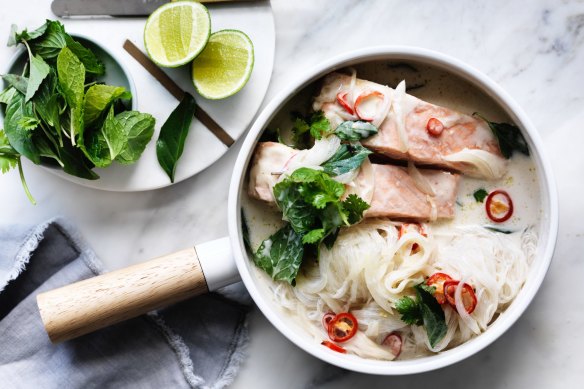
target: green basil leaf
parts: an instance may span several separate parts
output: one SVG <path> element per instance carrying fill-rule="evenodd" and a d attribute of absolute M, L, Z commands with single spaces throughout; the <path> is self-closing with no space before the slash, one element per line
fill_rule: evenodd
<path fill-rule="evenodd" d="M 514 151 L 518 151 L 527 156 L 529 156 L 529 151 L 527 143 L 519 128 L 513 124 L 507 123 L 498 123 L 489 121 L 477 112 L 472 115 L 478 117 L 486 122 L 498 141 L 499 147 L 503 156 L 507 159 L 511 158 Z"/>
<path fill-rule="evenodd" d="M 155 120 L 151 115 L 134 111 L 125 111 L 115 116 L 117 120 L 121 125 L 126 138 L 126 142 L 121 152 L 115 159 L 122 164 L 130 164 L 136 162 L 140 157 L 153 136 L 155 124 Z"/>
<path fill-rule="evenodd" d="M 24 96 L 20 93 L 15 93 L 13 97 L 7 105 L 6 110 L 4 123 L 5 129 L 5 133 L 12 147 L 20 154 L 28 158 L 36 164 L 40 164 L 40 155 L 38 150 L 32 140 L 32 132 L 28 129 L 22 126 L 23 118 L 34 117 L 33 106 L 31 102 L 25 103 Z"/>
<path fill-rule="evenodd" d="M 5 74 L 7 75 L 2 75 L 3 80 L 7 83 L 8 83 L 8 85 L 13 87 L 21 93 L 26 94 L 28 87 L 28 78 L 19 75 L 11 74 Z"/>
<path fill-rule="evenodd" d="M 64 26 L 58 21 L 54 21 L 48 20 L 46 24 L 46 31 L 39 37 L 30 44 L 32 51 L 46 60 L 54 58 L 58 56 L 62 48 L 63 48 L 67 45 L 66 38 L 68 36 L 65 31 Z"/>
<path fill-rule="evenodd" d="M 418 284 L 415 288 L 417 294 L 424 325 L 431 346 L 435 347 L 439 341 L 443 339 L 448 329 L 446 324 L 444 312 L 434 296 L 429 292 L 419 285 Z"/>
<path fill-rule="evenodd" d="M 167 174 L 172 182 L 174 182 L 175 172 L 177 164 L 183 152 L 184 146 L 190 127 L 196 106 L 193 96 L 186 92 L 184 97 L 162 126 L 156 147 L 158 160 L 160 165 Z"/>
<path fill-rule="evenodd" d="M 124 87 L 96 84 L 88 88 L 84 98 L 84 125 L 89 127 L 109 108 L 114 101 L 121 98 L 124 99 L 130 99 L 131 95 Z"/>
<path fill-rule="evenodd" d="M 258 267 L 262 269 L 275 280 L 280 281 L 285 281 L 293 285 L 298 272 L 304 255 L 304 248 L 302 242 L 302 236 L 294 231 L 295 230 L 288 224 L 277 232 L 262 242 L 260 246 L 253 257 L 254 262 Z"/>
<path fill-rule="evenodd" d="M 19 33 L 17 31 L 17 26 L 13 24 L 11 27 L 11 31 L 8 42 L 8 46 L 14 46 L 23 41 L 27 41 L 35 39 L 43 35 L 47 29 L 47 22 L 34 31 L 29 32 L 25 29 Z"/>
<path fill-rule="evenodd" d="M 100 76 L 105 74 L 105 67 L 102 61 L 90 50 L 85 47 L 80 43 L 76 41 L 69 35 L 65 35 L 67 46 L 75 55 L 83 64 L 86 72 L 92 74 L 96 76 Z"/>
<path fill-rule="evenodd" d="M 41 56 L 37 55 L 30 58 L 30 71 L 28 83 L 25 96 L 25 102 L 29 101 L 33 97 L 37 91 L 43 80 L 46 78 L 50 71 L 49 65 L 43 60 Z"/>
<path fill-rule="evenodd" d="M 348 141 L 357 141 L 368 137 L 374 135 L 378 133 L 378 129 L 369 122 L 361 121 L 345 121 L 338 126 L 335 130 L 335 133 L 340 139 Z"/>
<path fill-rule="evenodd" d="M 332 176 L 338 176 L 350 172 L 359 168 L 367 157 L 372 152 L 362 146 L 358 143 L 353 144 L 342 144 L 331 158 L 322 164 L 324 171 Z"/>

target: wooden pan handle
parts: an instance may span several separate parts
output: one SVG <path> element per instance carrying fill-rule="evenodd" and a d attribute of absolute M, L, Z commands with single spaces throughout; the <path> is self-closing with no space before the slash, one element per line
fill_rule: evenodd
<path fill-rule="evenodd" d="M 64 287 L 37 295 L 37 302 L 42 320 L 51 341 L 55 343 L 74 338 L 96 330 L 194 296 L 208 292 L 207 282 L 195 249 L 191 248 L 143 263 L 75 283 Z"/>

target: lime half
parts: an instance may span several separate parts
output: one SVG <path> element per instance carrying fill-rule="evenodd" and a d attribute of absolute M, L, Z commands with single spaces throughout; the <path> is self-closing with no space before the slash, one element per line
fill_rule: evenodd
<path fill-rule="evenodd" d="M 222 99 L 233 95 L 242 89 L 247 82 L 253 69 L 254 57 L 253 44 L 246 34 L 237 30 L 222 30 L 212 34 L 205 49 L 194 61 L 192 67 L 192 75 L 194 86 L 200 95 L 208 99 Z"/>
<path fill-rule="evenodd" d="M 211 28 L 211 22 L 209 13 L 206 7 L 198 2 L 190 1 L 181 1 L 165 4 L 152 13 L 146 22 L 144 34 L 144 41 L 146 50 L 151 59 L 160 66 L 167 67 L 178 67 L 191 61 L 203 50 L 209 39 Z"/>

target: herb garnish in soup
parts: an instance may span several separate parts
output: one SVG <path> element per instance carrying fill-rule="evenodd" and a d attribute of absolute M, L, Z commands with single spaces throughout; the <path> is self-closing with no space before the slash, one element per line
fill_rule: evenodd
<path fill-rule="evenodd" d="M 272 278 L 274 298 L 289 315 L 297 320 L 315 338 L 315 346 L 372 359 L 388 360 L 415 358 L 452 348 L 484 332 L 515 297 L 525 281 L 537 239 L 533 226 L 539 195 L 526 195 L 527 187 L 536 183 L 535 172 L 524 137 L 514 124 L 489 122 L 483 114 L 466 114 L 421 100 L 406 92 L 405 80 L 393 88 L 358 78 L 354 69 L 351 75 L 332 73 L 323 78 L 321 90 L 312 101 L 312 114 L 296 117 L 289 132 L 279 131 L 272 141 L 259 142 L 254 152 L 243 209 L 249 233 L 248 245 L 256 267 Z"/>

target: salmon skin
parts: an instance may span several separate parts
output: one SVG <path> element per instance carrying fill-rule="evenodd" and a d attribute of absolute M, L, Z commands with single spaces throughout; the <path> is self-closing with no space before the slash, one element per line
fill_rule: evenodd
<path fill-rule="evenodd" d="M 434 193 L 430 195 L 419 188 L 420 184 L 408 172 L 407 168 L 391 165 L 383 165 L 371 164 L 371 170 L 370 179 L 364 173 L 368 168 L 370 162 L 366 161 L 352 185 L 346 185 L 347 191 L 361 195 L 372 206 L 365 213 L 364 217 L 386 217 L 396 220 L 403 220 L 424 221 L 453 218 L 460 177 L 460 175 L 438 170 L 426 169 L 418 169 L 419 173 Z M 273 187 L 278 181 L 281 173 L 285 171 L 287 163 L 298 150 L 276 142 L 259 142 L 253 156 L 249 176 L 248 193 L 251 197 L 272 204 L 276 202 L 273 196 Z M 370 197 L 361 194 L 372 192 Z"/>
<path fill-rule="evenodd" d="M 506 171 L 506 163 L 501 154 L 497 139 L 484 121 L 468 115 L 423 101 L 405 92 L 405 84 L 394 89 L 370 81 L 359 79 L 353 80 L 353 89 L 351 76 L 339 73 L 332 73 L 323 78 L 323 85 L 319 95 L 315 97 L 313 107 L 315 111 L 322 110 L 334 129 L 344 120 L 360 120 L 355 112 L 351 113 L 339 103 L 337 96 L 342 95 L 346 105 L 353 106 L 360 95 L 375 91 L 386 94 L 390 105 L 389 109 L 380 108 L 386 115 L 378 121 L 378 134 L 361 141 L 362 145 L 377 153 L 395 159 L 412 161 L 417 164 L 433 166 L 458 171 L 475 177 L 493 179 L 502 177 Z M 439 135 L 431 135 L 427 129 L 428 121 L 433 118 L 438 120 L 444 128 Z"/>

